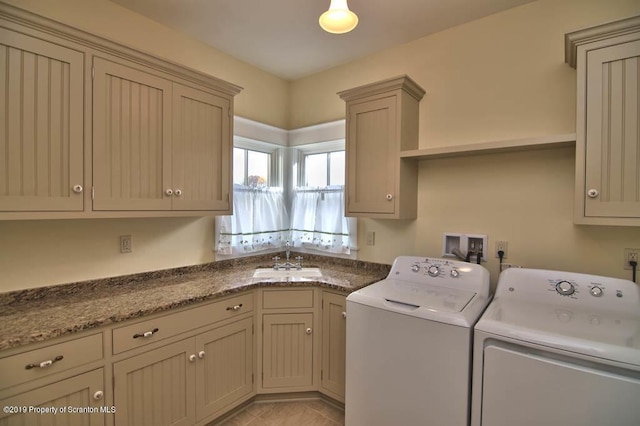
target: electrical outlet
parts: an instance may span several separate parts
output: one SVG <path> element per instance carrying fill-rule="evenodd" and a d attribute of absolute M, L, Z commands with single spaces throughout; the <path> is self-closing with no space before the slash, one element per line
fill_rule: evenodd
<path fill-rule="evenodd" d="M 495 258 L 499 258 L 498 252 L 503 250 L 503 259 L 507 259 L 508 247 L 508 242 L 506 241 L 496 241 L 495 244 Z"/>
<path fill-rule="evenodd" d="M 367 245 L 372 246 L 376 245 L 375 244 L 375 233 L 374 231 L 370 231 L 366 233 L 367 243 Z"/>
<path fill-rule="evenodd" d="M 120 252 L 123 253 L 131 253 L 132 251 L 132 239 L 131 235 L 124 235 L 120 236 Z"/>
<path fill-rule="evenodd" d="M 624 251 L 624 269 L 627 270 L 631 270 L 633 269 L 629 262 L 635 260 L 633 261 L 639 262 L 640 254 L 640 248 L 625 248 Z"/>

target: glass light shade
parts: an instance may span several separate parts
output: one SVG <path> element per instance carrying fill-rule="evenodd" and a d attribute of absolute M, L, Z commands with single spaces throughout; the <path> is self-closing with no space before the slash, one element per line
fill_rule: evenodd
<path fill-rule="evenodd" d="M 329 33 L 338 34 L 346 33 L 354 29 L 358 23 L 358 16 L 348 9 L 347 0 L 331 0 L 329 9 L 320 16 L 319 23 L 322 28 Z"/>

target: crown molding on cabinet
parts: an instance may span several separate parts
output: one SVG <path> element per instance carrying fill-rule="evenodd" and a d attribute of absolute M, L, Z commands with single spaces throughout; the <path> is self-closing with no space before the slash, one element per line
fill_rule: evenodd
<path fill-rule="evenodd" d="M 639 15 L 587 28 L 578 30 L 565 34 L 565 62 L 575 69 L 577 66 L 577 51 L 579 47 L 588 43 L 592 43 L 609 39 L 615 37 L 623 36 L 629 34 L 640 31 L 640 15 Z"/>

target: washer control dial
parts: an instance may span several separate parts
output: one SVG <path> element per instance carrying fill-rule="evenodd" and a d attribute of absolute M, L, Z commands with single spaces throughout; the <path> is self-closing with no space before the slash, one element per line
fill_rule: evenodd
<path fill-rule="evenodd" d="M 420 270 L 420 266 L 417 264 L 415 264 L 411 266 L 411 271 L 415 273 L 419 272 Z"/>
<path fill-rule="evenodd" d="M 590 294 L 595 297 L 601 297 L 603 294 L 603 290 L 601 287 L 597 286 L 593 286 L 590 290 Z"/>
<path fill-rule="evenodd" d="M 432 277 L 436 277 L 440 275 L 440 267 L 437 265 L 430 265 L 427 269 L 427 271 L 428 275 Z"/>
<path fill-rule="evenodd" d="M 458 278 L 460 274 L 458 270 L 456 269 L 452 269 L 450 272 L 450 276 L 454 278 Z"/>
<path fill-rule="evenodd" d="M 570 295 L 574 294 L 575 290 L 575 288 L 573 284 L 567 281 L 559 281 L 556 285 L 556 290 L 559 294 L 567 296 Z"/>

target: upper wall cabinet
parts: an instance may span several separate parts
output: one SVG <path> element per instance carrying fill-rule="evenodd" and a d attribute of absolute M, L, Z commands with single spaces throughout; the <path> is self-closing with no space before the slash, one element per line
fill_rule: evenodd
<path fill-rule="evenodd" d="M 640 130 L 639 126 L 640 104 L 640 16 L 587 29 L 565 35 L 566 61 L 577 69 L 576 174 L 575 222 L 580 224 L 640 226 Z"/>
<path fill-rule="evenodd" d="M 0 134 L 0 219 L 26 219 L 175 216 L 231 213 L 233 98 L 242 88 L 208 75 L 163 60 L 32 14 L 9 5 L 4 5 L 0 10 L 0 80 L 0 126 L 3 130 Z"/>
<path fill-rule="evenodd" d="M 337 93 L 346 103 L 346 216 L 398 219 L 412 219 L 417 217 L 417 162 L 400 159 L 400 151 L 418 149 L 418 122 L 419 102 L 426 92 L 406 75 Z"/>
<path fill-rule="evenodd" d="M 83 84 L 84 56 L 81 52 L 26 35 L 0 28 L 0 124 L 0 208 L 1 212 L 28 211 L 82 211 L 84 207 L 83 188 L 84 184 L 83 155 Z"/>

